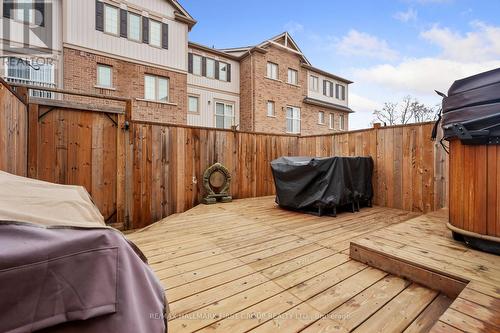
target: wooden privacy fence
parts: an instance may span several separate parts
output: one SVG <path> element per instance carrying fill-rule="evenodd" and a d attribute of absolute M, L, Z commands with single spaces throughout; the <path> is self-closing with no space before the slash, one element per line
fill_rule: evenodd
<path fill-rule="evenodd" d="M 27 118 L 18 106 L 16 118 L 12 118 L 12 107 L 6 107 L 2 99 L 0 119 L 0 144 L 17 156 L 16 168 L 5 164 L 11 153 L 1 153 L 0 169 L 26 175 L 26 163 L 29 177 L 65 184 L 75 184 L 85 186 L 108 222 L 123 228 L 139 228 L 172 214 L 182 212 L 198 204 L 203 194 L 202 177 L 204 170 L 215 162 L 222 162 L 232 173 L 231 193 L 235 199 L 275 194 L 270 162 L 279 156 L 371 156 L 375 163 L 374 182 L 375 204 L 412 211 L 427 212 L 443 207 L 447 204 L 447 156 L 441 147 L 430 139 L 432 123 L 378 128 L 327 135 L 305 137 L 241 132 L 175 125 L 164 125 L 130 120 L 132 102 L 122 99 L 124 110 L 120 112 L 94 108 L 86 109 L 67 102 L 31 100 Z M 13 131 L 19 136 L 13 141 L 5 141 Z M 26 141 L 29 148 L 26 153 Z"/>

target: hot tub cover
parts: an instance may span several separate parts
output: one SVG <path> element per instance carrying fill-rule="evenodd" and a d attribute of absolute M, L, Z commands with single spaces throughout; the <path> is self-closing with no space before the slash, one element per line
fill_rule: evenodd
<path fill-rule="evenodd" d="M 450 88 L 448 92 L 448 96 L 443 98 L 443 110 L 442 123 L 445 139 L 459 138 L 464 143 L 474 144 L 497 143 L 500 136 L 500 68 L 455 81 Z"/>
<path fill-rule="evenodd" d="M 164 294 L 164 289 L 144 260 L 143 254 L 118 231 L 105 225 L 101 215 L 90 199 L 88 193 L 81 187 L 57 185 L 16 176 L 0 171 L 0 332 L 17 333 L 34 332 L 128 332 L 133 333 L 166 332 L 165 315 L 167 307 Z"/>
<path fill-rule="evenodd" d="M 318 208 L 335 207 L 358 201 L 371 200 L 373 196 L 372 184 L 373 160 L 369 157 L 328 157 L 322 158 L 300 157 L 281 157 L 271 162 L 272 170 L 276 188 L 276 202 L 283 207 L 298 210 L 308 210 L 312 208 Z"/>

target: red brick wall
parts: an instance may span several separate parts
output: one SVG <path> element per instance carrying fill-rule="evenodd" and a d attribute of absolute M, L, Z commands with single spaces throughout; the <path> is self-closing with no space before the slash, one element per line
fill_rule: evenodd
<path fill-rule="evenodd" d="M 122 60 L 68 48 L 64 48 L 64 89 L 81 92 L 101 94 L 129 98 L 133 98 L 133 119 L 168 123 L 187 124 L 187 78 L 186 74 L 134 63 Z M 144 74 L 150 74 L 168 77 L 170 82 L 169 92 L 171 104 L 166 104 L 136 100 L 144 97 Z M 97 63 L 113 66 L 113 86 L 117 90 L 110 90 L 95 87 L 97 83 Z M 96 100 L 93 104 L 99 105 L 106 104 L 113 106 L 124 105 L 100 100 Z M 66 99 L 78 100 L 72 97 Z"/>
<path fill-rule="evenodd" d="M 286 133 L 286 106 L 293 106 L 301 108 L 301 134 L 306 135 L 330 133 L 339 129 L 339 114 L 342 112 L 303 103 L 304 99 L 307 95 L 307 70 L 301 67 L 301 61 L 300 57 L 279 47 L 270 45 L 265 53 L 253 52 L 251 56 L 246 57 L 240 64 L 241 75 L 240 80 L 241 105 L 240 110 L 240 126 L 241 130 L 275 133 Z M 272 62 L 279 65 L 278 81 L 267 78 L 267 62 Z M 298 85 L 287 84 L 289 67 L 298 71 Z M 276 117 L 267 117 L 267 101 L 274 101 Z M 328 129 L 328 113 L 335 113 L 336 126 L 334 130 Z M 318 125 L 318 111 L 325 111 L 325 125 Z M 345 123 L 347 127 L 348 113 L 345 113 Z M 251 75 L 252 71 L 254 76 L 253 88 Z"/>

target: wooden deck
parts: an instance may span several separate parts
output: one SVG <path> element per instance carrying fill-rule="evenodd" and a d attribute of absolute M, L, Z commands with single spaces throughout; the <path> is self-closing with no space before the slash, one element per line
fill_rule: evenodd
<path fill-rule="evenodd" d="M 152 267 L 165 286 L 170 309 L 169 332 L 217 331 L 226 332 L 428 332 L 435 323 L 434 332 L 486 331 L 498 332 L 500 302 L 498 286 L 500 258 L 465 249 L 462 245 L 451 240 L 440 215 L 420 216 L 414 213 L 382 207 L 366 208 L 357 213 L 342 213 L 337 218 L 319 217 L 286 211 L 277 207 L 270 196 L 209 206 L 200 205 L 184 213 L 170 217 L 145 229 L 128 235 L 146 254 Z M 436 279 L 439 283 L 430 285 Z"/>

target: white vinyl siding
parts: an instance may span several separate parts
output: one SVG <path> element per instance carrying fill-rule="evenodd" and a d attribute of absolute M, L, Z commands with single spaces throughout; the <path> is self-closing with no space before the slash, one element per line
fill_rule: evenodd
<path fill-rule="evenodd" d="M 323 111 L 320 111 L 318 114 L 318 124 L 323 125 L 325 122 L 325 116 Z"/>
<path fill-rule="evenodd" d="M 298 72 L 296 70 L 288 68 L 288 81 L 286 81 L 290 84 L 297 85 L 298 83 Z"/>
<path fill-rule="evenodd" d="M 199 111 L 199 97 L 195 96 L 188 96 L 188 110 L 189 112 L 198 113 Z"/>
<path fill-rule="evenodd" d="M 115 35 L 118 35 L 119 23 L 118 17 L 119 13 L 118 8 L 105 4 L 104 7 L 104 30 L 107 34 L 108 33 Z"/>
<path fill-rule="evenodd" d="M 161 47 L 162 39 L 162 35 L 161 37 L 162 32 L 162 28 L 161 23 L 154 20 L 150 20 L 150 24 L 149 28 L 150 34 L 150 42 L 149 40 L 150 45 L 156 46 L 157 47 Z"/>
<path fill-rule="evenodd" d="M 206 77 L 211 78 L 215 78 L 215 60 L 210 58 L 206 58 Z"/>
<path fill-rule="evenodd" d="M 310 89 L 311 91 L 318 92 L 319 90 L 319 78 L 315 76 L 310 76 Z"/>
<path fill-rule="evenodd" d="M 102 87 L 111 88 L 113 83 L 112 82 L 112 67 L 107 65 L 98 64 L 97 69 L 97 86 Z"/>
<path fill-rule="evenodd" d="M 270 117 L 275 117 L 275 102 L 273 101 L 268 101 L 267 104 L 267 116 Z"/>
<path fill-rule="evenodd" d="M 216 123 L 216 128 L 228 129 L 232 128 L 231 127 L 234 123 L 234 108 L 233 104 L 231 104 L 220 102 L 216 102 L 215 105 L 215 119 L 216 117 L 215 125 Z"/>
<path fill-rule="evenodd" d="M 168 102 L 169 96 L 169 79 L 164 77 L 149 75 L 145 75 L 144 86 L 144 99 L 149 100 L 163 102 Z"/>
<path fill-rule="evenodd" d="M 296 134 L 300 133 L 300 124 L 301 120 L 300 115 L 300 108 L 294 107 L 287 107 L 286 110 L 286 130 L 288 133 L 292 133 Z"/>
<path fill-rule="evenodd" d="M 271 79 L 278 80 L 278 65 L 274 63 L 268 62 L 267 65 L 267 77 Z"/>
<path fill-rule="evenodd" d="M 343 115 L 339 115 L 339 129 L 341 130 L 345 130 L 345 116 Z"/>
<path fill-rule="evenodd" d="M 128 16 L 128 38 L 132 40 L 141 42 L 141 31 L 142 33 L 141 26 L 141 16 L 136 14 L 130 13 L 129 11 Z"/>
<path fill-rule="evenodd" d="M 329 129 L 334 129 L 334 114 L 330 113 L 329 116 Z"/>
<path fill-rule="evenodd" d="M 202 75 L 202 57 L 198 55 L 194 55 L 193 53 L 193 74 L 196 75 Z"/>

